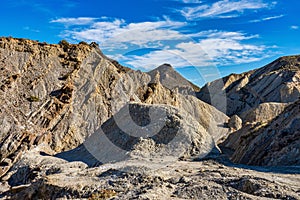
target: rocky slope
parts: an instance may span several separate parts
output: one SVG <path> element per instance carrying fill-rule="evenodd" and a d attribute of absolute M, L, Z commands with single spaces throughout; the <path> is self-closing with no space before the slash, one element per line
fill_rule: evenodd
<path fill-rule="evenodd" d="M 292 165 L 299 166 L 300 164 L 300 101 L 296 101 L 288 106 L 277 116 L 268 120 L 261 118 L 254 123 L 249 123 L 238 131 L 230 135 L 224 143 L 226 147 L 233 149 L 234 151 L 231 159 L 235 162 L 251 165 L 277 166 Z"/>
<path fill-rule="evenodd" d="M 215 146 L 213 138 L 191 115 L 182 110 L 166 105 L 152 105 L 136 103 L 130 103 L 125 106 L 111 118 L 105 122 L 102 126 L 83 142 L 85 143 L 72 150 L 58 154 L 55 156 L 70 161 L 81 161 L 85 163 L 89 166 L 95 166 L 99 163 L 103 164 L 105 163 L 125 161 L 129 163 L 139 159 L 141 166 L 144 160 L 149 168 L 148 162 L 164 165 L 171 162 L 179 159 L 183 160 L 199 159 L 204 157 L 212 151 Z"/>
<path fill-rule="evenodd" d="M 299 117 L 298 100 L 300 96 L 300 56 L 286 56 L 278 59 L 266 66 L 252 71 L 237 75 L 233 74 L 221 79 L 207 84 L 198 94 L 199 98 L 215 106 L 229 115 L 234 117 L 238 115 L 238 117 L 231 121 L 240 125 L 235 132 L 231 134 L 221 146 L 228 148 L 232 151 L 231 159 L 235 162 L 251 165 L 278 166 L 281 165 L 299 165 L 300 137 L 298 120 Z M 220 98 L 224 93 L 228 102 L 224 103 L 223 98 Z M 239 124 L 237 118 L 241 118 Z"/>
<path fill-rule="evenodd" d="M 164 87 L 171 89 L 177 88 L 180 93 L 186 94 L 190 94 L 195 95 L 195 92 L 199 92 L 200 88 L 187 80 L 184 77 L 174 70 L 172 66 L 168 64 L 163 64 L 155 69 L 148 72 L 146 73 L 150 75 L 153 80 L 155 76 L 158 72 L 160 75 L 160 81 Z"/>
<path fill-rule="evenodd" d="M 228 134 L 228 128 L 219 126 L 227 122 L 228 117 L 211 106 L 191 96 L 180 94 L 177 89 L 171 90 L 163 86 L 160 82 L 159 72 L 152 80 L 150 75 L 123 67 L 116 62 L 104 56 L 95 43 L 90 44 L 82 43 L 75 45 L 63 41 L 57 45 L 48 44 L 24 39 L 0 38 L 1 83 L 0 98 L 1 103 L 0 107 L 1 131 L 0 139 L 1 159 L 1 176 L 5 174 L 24 152 L 38 145 L 46 145 L 48 154 L 55 154 L 75 148 L 84 142 L 86 138 L 95 132 L 105 121 L 111 117 L 129 102 L 141 102 L 149 104 L 168 104 L 183 109 L 194 117 L 217 142 Z M 201 114 L 206 113 L 206 118 Z"/>
<path fill-rule="evenodd" d="M 246 123 L 257 123 L 255 122 L 267 123 L 271 120 L 275 118 L 283 112 L 285 108 L 290 104 L 288 103 L 280 103 L 273 102 L 269 103 L 263 103 L 240 114 L 240 116 L 243 122 Z"/>
<path fill-rule="evenodd" d="M 22 39 L 0 38 L 0 179 L 0 198 L 25 199 L 87 198 L 92 199 L 115 198 L 120 199 L 209 199 L 213 197 L 217 199 L 300 199 L 300 184 L 299 167 L 295 166 L 276 168 L 251 167 L 230 163 L 226 154 L 222 154 L 217 145 L 223 145 L 225 151 L 233 150 L 232 160 L 241 163 L 264 165 L 299 164 L 299 123 L 299 102 L 279 104 L 271 103 L 263 104 L 251 94 L 239 89 L 245 85 L 258 86 L 260 80 L 267 86 L 268 75 L 275 79 L 269 73 L 284 77 L 284 82 L 280 77 L 280 94 L 286 103 L 294 101 L 298 94 L 298 83 L 297 58 L 285 59 L 292 65 L 287 68 L 270 65 L 265 67 L 266 75 L 260 70 L 225 78 L 228 82 L 218 91 L 220 81 L 208 84 L 212 86 L 212 96 L 208 97 L 205 92 L 209 86 L 202 88 L 198 95 L 207 102 L 213 96 L 213 102 L 226 97 L 224 87 L 230 98 L 237 98 L 237 104 L 232 104 L 230 118 L 216 108 L 196 98 L 197 87 L 190 84 L 168 65 L 163 65 L 149 73 L 131 70 L 108 58 L 103 54 L 95 43 L 87 44 L 83 42 L 76 45 L 62 41 L 56 45 Z M 238 108 L 240 98 L 246 98 L 249 105 L 257 107 L 250 109 L 246 106 Z M 271 96 L 264 94 L 266 88 L 262 93 L 271 102 Z M 271 95 L 279 95 L 274 87 Z M 249 129 L 251 133 L 247 135 Z"/>
<path fill-rule="evenodd" d="M 278 59 L 264 67 L 248 72 L 241 74 L 233 74 L 221 79 L 211 82 L 204 86 L 198 94 L 199 99 L 211 104 L 217 108 L 230 116 L 235 114 L 239 114 L 262 103 L 273 102 L 288 103 L 297 100 L 300 96 L 300 56 L 286 56 Z M 225 93 L 227 101 L 225 105 L 223 98 L 219 98 L 220 96 L 224 96 Z"/>

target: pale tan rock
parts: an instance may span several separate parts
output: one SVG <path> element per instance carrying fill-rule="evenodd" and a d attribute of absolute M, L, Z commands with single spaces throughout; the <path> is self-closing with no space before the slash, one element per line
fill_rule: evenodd
<path fill-rule="evenodd" d="M 300 126 L 299 122 L 300 104 L 298 101 L 289 105 L 277 116 L 269 121 L 266 121 L 248 124 L 238 131 L 230 135 L 223 144 L 226 147 L 233 149 L 234 151 L 231 159 L 235 162 L 251 165 L 276 166 L 295 165 L 300 165 L 300 145 Z"/>
<path fill-rule="evenodd" d="M 244 123 L 252 123 L 263 122 L 267 122 L 272 120 L 284 111 L 284 109 L 290 104 L 286 103 L 261 103 L 263 104 L 259 104 L 258 106 L 251 109 L 242 113 L 240 116 L 243 120 Z"/>
<path fill-rule="evenodd" d="M 271 63 L 261 68 L 238 75 L 232 74 L 224 78 L 211 82 L 204 86 L 198 94 L 198 97 L 202 100 L 214 106 L 228 115 L 231 116 L 235 114 L 241 115 L 240 114 L 262 103 L 272 102 L 283 103 L 295 102 L 300 96 L 300 85 L 299 81 L 300 75 L 299 66 L 299 56 L 287 56 L 278 59 Z M 224 103 L 224 96 L 226 100 Z"/>
<path fill-rule="evenodd" d="M 242 128 L 242 120 L 239 116 L 235 115 L 234 115 L 229 119 L 228 126 L 234 130 L 238 130 Z"/>
<path fill-rule="evenodd" d="M 16 171 L 15 177 L 19 177 L 24 176 L 28 178 L 28 184 L 19 183 L 10 188 L 6 188 L 3 192 L 1 197 L 13 199 L 27 198 L 46 199 L 52 198 L 71 199 L 97 198 L 112 197 L 119 199 L 132 199 L 136 198 L 159 199 L 204 199 L 208 198 L 225 199 L 253 199 L 257 200 L 262 199 L 276 198 L 285 199 L 299 199 L 300 179 L 299 174 L 289 174 L 295 172 L 290 168 L 279 168 L 275 171 L 263 172 L 264 168 L 255 168 L 247 169 L 243 167 L 235 166 L 227 166 L 211 160 L 210 161 L 196 162 L 178 161 L 169 166 L 165 166 L 154 171 L 145 171 L 141 173 L 143 167 L 136 167 L 134 171 L 123 171 L 126 167 L 135 165 L 135 163 L 122 163 L 107 164 L 93 168 L 81 168 L 79 164 L 73 164 L 72 173 L 68 167 L 70 166 L 58 158 L 54 159 L 48 156 L 35 155 L 30 153 L 20 160 L 27 166 L 31 166 L 22 175 L 21 171 Z M 281 171 L 286 173 L 277 173 Z"/>
<path fill-rule="evenodd" d="M 241 113 L 255 106 L 254 110 L 249 111 L 249 118 L 242 128 L 231 134 L 226 126 L 229 118 L 215 108 L 199 100 L 189 92 L 190 86 L 175 81 L 167 82 L 174 74 L 169 67 L 154 80 L 149 74 L 128 69 L 103 55 L 95 43 L 74 45 L 63 42 L 59 45 L 51 45 L 23 39 L 0 38 L 0 102 L 0 127 L 1 177 L 0 198 L 9 199 L 86 199 L 90 198 L 147 199 L 265 199 L 273 198 L 286 199 L 300 199 L 299 166 L 281 167 L 277 165 L 299 165 L 299 101 L 288 106 L 268 104 L 258 106 L 263 102 L 292 102 L 298 97 L 299 89 L 298 57 L 282 58 L 264 68 L 240 75 L 232 75 L 223 79 L 225 83 L 219 80 L 208 84 L 211 88 L 204 87 L 199 96 L 218 103 L 215 107 L 228 109 L 232 113 Z M 259 165 L 272 165 L 277 167 L 271 168 L 255 167 L 231 164 L 216 146 L 213 156 L 204 157 L 214 145 L 222 142 L 228 137 L 223 145 L 235 151 L 232 158 L 235 162 Z M 108 140 L 101 140 L 103 145 L 99 146 L 99 133 L 106 131 L 107 136 L 115 136 L 124 131 L 129 134 L 119 137 L 113 137 Z M 112 160 L 111 151 L 114 146 L 122 147 L 128 160 L 115 158 L 123 158 L 121 152 Z M 152 120 L 144 112 L 154 107 L 154 115 L 158 121 Z M 107 155 L 108 160 L 97 159 L 97 152 L 111 152 Z M 237 129 L 241 126 L 237 116 L 232 126 Z M 155 128 L 164 136 L 150 135 Z M 124 113 L 124 109 L 132 112 L 130 118 Z M 131 105 L 133 109 L 127 109 L 125 105 Z M 106 145 L 113 140 L 115 145 Z M 211 92 L 203 95 L 205 90 Z M 275 113 L 267 113 L 273 109 Z M 262 112 L 267 116 L 259 116 Z"/>
<path fill-rule="evenodd" d="M 167 88 L 172 90 L 176 88 L 177 88 L 180 93 L 185 94 L 191 94 L 193 95 L 201 89 L 183 77 L 169 64 L 163 64 L 155 69 L 148 72 L 146 73 L 150 75 L 153 80 L 156 74 L 156 73 L 160 73 L 159 80 L 163 86 Z"/>
<path fill-rule="evenodd" d="M 53 154 L 73 149 L 83 143 L 87 137 L 94 133 L 104 122 L 116 113 L 129 102 L 141 102 L 151 104 L 163 104 L 175 106 L 185 110 L 195 118 L 216 141 L 228 133 L 228 129 L 218 126 L 226 122 L 227 115 L 211 113 L 216 110 L 207 104 L 200 109 L 188 108 L 185 104 L 189 101 L 175 89 L 171 90 L 160 84 L 160 78 L 155 82 L 151 81 L 151 75 L 123 67 L 118 63 L 106 57 L 93 42 L 89 45 L 82 43 L 75 45 L 62 42 L 58 45 L 52 45 L 24 39 L 0 38 L 0 57 L 1 61 L 0 82 L 0 117 L 1 121 L 0 148 L 1 152 L 0 161 L 4 167 L 0 173 L 0 176 L 4 175 L 23 153 L 37 145 L 45 144 L 49 149 L 44 151 Z M 193 105 L 203 105 L 205 104 L 192 97 Z M 4 159 L 9 157 L 12 162 L 6 166 Z M 207 116 L 205 120 L 203 116 L 199 117 L 201 112 L 205 112 Z M 222 130 L 219 135 L 218 130 Z"/>

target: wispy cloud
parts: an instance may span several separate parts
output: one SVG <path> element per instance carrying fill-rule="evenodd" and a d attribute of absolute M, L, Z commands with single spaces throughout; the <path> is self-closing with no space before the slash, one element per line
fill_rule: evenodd
<path fill-rule="evenodd" d="M 249 22 L 254 23 L 265 21 L 277 19 L 284 17 L 284 15 L 279 15 L 275 16 L 272 16 L 259 19 L 249 21 Z"/>
<path fill-rule="evenodd" d="M 187 24 L 184 22 L 179 22 L 170 20 L 166 18 L 161 21 L 151 22 L 127 23 L 122 19 L 114 19 L 110 21 L 99 21 L 95 22 L 90 26 L 86 27 L 81 30 L 76 29 L 68 30 L 64 32 L 64 37 L 70 38 L 76 40 L 95 41 L 99 43 L 103 48 L 109 47 L 113 48 L 118 47 L 127 47 L 123 44 L 127 44 L 136 45 L 140 47 L 146 47 L 149 45 L 158 47 L 162 45 L 160 45 L 160 41 L 169 40 L 180 40 L 187 36 L 180 33 L 177 29 L 182 27 Z M 61 23 L 67 22 L 69 21 L 67 18 L 55 20 L 57 21 L 55 22 L 62 21 Z M 72 18 L 70 21 L 74 21 Z"/>
<path fill-rule="evenodd" d="M 65 25 L 66 26 L 84 25 L 87 25 L 93 23 L 96 19 L 97 21 L 97 18 L 83 17 L 79 17 L 77 18 L 61 18 L 49 21 L 51 22 L 49 23 L 60 23 Z"/>
<path fill-rule="evenodd" d="M 102 50 L 106 52 L 110 56 L 124 63 L 140 69 L 152 69 L 163 63 L 167 62 L 171 64 L 175 67 L 198 66 L 225 65 L 247 63 L 260 60 L 269 56 L 268 51 L 271 47 L 252 44 L 253 40 L 259 38 L 259 35 L 251 35 L 241 32 L 214 30 L 210 30 L 188 33 L 189 25 L 185 22 L 173 21 L 167 18 L 157 21 L 133 23 L 128 23 L 122 19 L 115 19 L 104 18 L 92 21 L 89 25 L 76 26 L 69 28 L 63 32 L 63 37 L 76 41 L 95 41 L 99 43 Z M 65 18 L 56 20 L 57 23 L 65 23 L 74 20 Z M 138 51 L 143 52 L 138 54 L 130 53 Z M 152 48 L 151 50 L 146 48 Z"/>
<path fill-rule="evenodd" d="M 266 8 L 268 7 L 268 4 L 263 2 L 259 0 L 238 0 L 240 1 L 232 0 L 221 0 L 212 4 L 202 4 L 192 7 L 187 7 L 180 11 L 181 13 L 186 19 L 191 20 L 197 20 L 203 18 L 231 18 L 240 16 L 246 10 L 256 10 Z"/>
<path fill-rule="evenodd" d="M 246 63 L 257 61 L 270 56 L 267 52 L 270 47 L 262 45 L 253 45 L 244 43 L 244 41 L 258 36 L 248 36 L 242 33 L 236 32 L 227 32 L 214 30 L 209 34 L 197 41 L 182 42 L 170 48 L 150 52 L 144 55 L 136 55 L 124 57 L 122 61 L 134 67 L 150 70 L 163 63 L 168 62 L 176 67 L 197 66 L 228 65 Z M 206 31 L 207 34 L 210 31 Z"/>
<path fill-rule="evenodd" d="M 299 28 L 299 26 L 294 25 L 289 27 L 294 30 L 298 30 Z"/>

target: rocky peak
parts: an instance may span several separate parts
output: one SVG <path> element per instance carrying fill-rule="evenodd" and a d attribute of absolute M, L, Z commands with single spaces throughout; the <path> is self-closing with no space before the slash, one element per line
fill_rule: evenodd
<path fill-rule="evenodd" d="M 153 80 L 155 76 L 158 71 L 160 75 L 160 82 L 166 87 L 170 89 L 173 89 L 178 88 L 179 92 L 182 93 L 187 93 L 191 94 L 196 92 L 199 91 L 199 87 L 195 85 L 187 80 L 181 75 L 169 64 L 164 63 L 166 64 L 161 65 L 155 69 L 147 73 L 152 77 Z"/>
<path fill-rule="evenodd" d="M 198 94 L 199 99 L 211 104 L 231 116 L 235 114 L 240 114 L 262 103 L 274 102 L 283 103 L 295 102 L 300 96 L 300 56 L 287 56 L 278 59 L 271 63 L 261 68 L 237 75 L 233 74 L 205 85 Z M 220 98 L 220 103 L 218 100 L 219 96 L 226 96 L 227 101 L 225 106 L 224 103 L 224 99 Z"/>
<path fill-rule="evenodd" d="M 167 63 L 165 63 L 156 68 L 157 70 L 162 71 L 172 71 L 176 72 L 174 68 L 173 68 L 171 64 Z"/>

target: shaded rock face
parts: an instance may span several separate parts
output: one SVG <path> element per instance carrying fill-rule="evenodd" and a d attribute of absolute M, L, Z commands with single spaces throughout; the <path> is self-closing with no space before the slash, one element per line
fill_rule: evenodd
<path fill-rule="evenodd" d="M 270 64 L 258 69 L 241 74 L 234 74 L 207 84 L 198 94 L 199 98 L 213 105 L 217 108 L 225 112 L 231 117 L 227 125 L 235 132 L 228 136 L 221 146 L 229 148 L 233 151 L 233 155 L 231 156 L 231 160 L 237 163 L 252 165 L 274 166 L 281 165 L 299 165 L 299 135 L 298 124 L 299 112 L 298 108 L 300 93 L 300 56 L 289 56 L 280 58 Z M 225 93 L 226 94 L 227 104 L 222 103 L 224 99 L 220 98 L 218 105 L 218 97 Z"/>
<path fill-rule="evenodd" d="M 234 152 L 231 159 L 235 162 L 251 165 L 277 166 L 292 165 L 300 165 L 300 123 L 299 125 L 300 102 L 298 101 L 291 104 L 284 109 L 284 111 L 275 118 L 268 122 L 264 121 L 245 125 L 243 128 L 236 132 L 231 134 L 223 144 L 224 145 L 234 150 Z"/>
<path fill-rule="evenodd" d="M 80 161 L 84 162 L 90 166 L 94 166 L 98 163 L 107 163 L 123 161 L 130 162 L 131 159 L 145 161 L 149 161 L 161 163 L 164 161 L 175 161 L 179 159 L 199 159 L 204 157 L 213 149 L 215 144 L 211 135 L 190 115 L 184 111 L 171 106 L 161 105 L 151 105 L 136 103 L 130 103 L 122 108 L 121 110 L 108 120 L 85 141 L 84 144 L 71 151 L 61 153 L 56 156 L 69 161 Z M 85 160 L 93 156 L 96 159 Z"/>
<path fill-rule="evenodd" d="M 198 94 L 198 97 L 202 100 L 214 106 L 228 115 L 231 116 L 235 114 L 240 114 L 245 111 L 262 103 L 271 102 L 287 103 L 297 101 L 300 95 L 300 86 L 299 82 L 300 78 L 300 56 L 289 56 L 280 58 L 265 67 L 241 74 L 233 74 L 205 85 Z M 227 102 L 224 108 L 224 103 L 222 98 L 220 98 L 220 103 L 215 97 L 225 94 L 226 93 Z"/>

